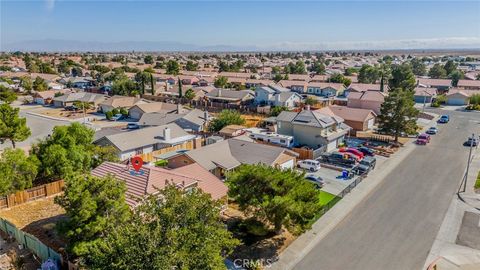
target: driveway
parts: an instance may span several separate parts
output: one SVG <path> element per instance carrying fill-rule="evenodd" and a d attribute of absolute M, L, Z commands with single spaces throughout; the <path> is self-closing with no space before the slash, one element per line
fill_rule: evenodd
<path fill-rule="evenodd" d="M 385 176 L 384 181 L 365 199 L 332 231 L 323 239 L 296 265 L 295 269 L 317 269 L 334 270 L 355 269 L 384 270 L 413 270 L 422 268 L 453 196 L 458 187 L 466 166 L 468 149 L 462 145 L 467 136 L 473 132 L 480 134 L 480 114 L 450 111 L 451 121 L 445 125 L 439 125 L 439 134 L 434 136 L 431 143 L 426 146 L 417 146 L 409 156 L 398 164 L 392 172 Z"/>

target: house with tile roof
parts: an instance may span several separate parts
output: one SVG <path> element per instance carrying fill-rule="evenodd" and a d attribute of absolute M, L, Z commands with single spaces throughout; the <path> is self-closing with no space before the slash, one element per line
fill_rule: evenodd
<path fill-rule="evenodd" d="M 116 95 L 115 95 L 114 95 L 103 102 L 99 104 L 101 109 L 103 113 L 105 113 L 114 109 L 117 108 L 117 109 L 122 108 L 128 109 L 138 104 L 149 103 L 149 101 L 138 97 Z"/>
<path fill-rule="evenodd" d="M 377 116 L 375 112 L 369 109 L 349 108 L 345 106 L 340 106 L 334 105 L 329 107 L 329 108 L 335 115 L 344 119 L 344 123 L 351 127 L 352 131 L 351 135 L 353 135 L 358 131 L 365 131 L 373 129 L 376 121 Z"/>
<path fill-rule="evenodd" d="M 133 171 L 132 167 L 128 165 L 109 162 L 105 162 L 92 170 L 91 175 L 98 177 L 103 177 L 110 175 L 125 183 L 127 188 L 126 193 L 126 201 L 129 206 L 134 207 L 141 203 L 142 197 L 148 194 L 155 194 L 169 185 L 173 185 L 178 188 L 186 191 L 197 188 L 210 195 L 213 200 L 219 200 L 226 199 L 228 189 L 224 183 L 208 171 L 196 163 L 192 163 L 180 168 L 174 169 L 167 169 L 143 165 L 138 172 Z"/>

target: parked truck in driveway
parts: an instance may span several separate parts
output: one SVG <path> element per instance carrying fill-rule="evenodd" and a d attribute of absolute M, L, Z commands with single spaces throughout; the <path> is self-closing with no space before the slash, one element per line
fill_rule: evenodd
<path fill-rule="evenodd" d="M 332 153 L 325 154 L 320 157 L 320 160 L 323 162 L 342 167 L 346 167 L 351 168 L 357 163 L 357 157 L 349 153 L 332 152 Z"/>
<path fill-rule="evenodd" d="M 355 166 L 352 170 L 355 174 L 360 175 L 368 173 L 375 168 L 376 164 L 376 158 L 369 156 L 367 156 Z"/>

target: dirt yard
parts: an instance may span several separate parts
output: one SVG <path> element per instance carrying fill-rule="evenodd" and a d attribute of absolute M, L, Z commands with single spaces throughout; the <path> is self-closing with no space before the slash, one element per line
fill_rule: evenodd
<path fill-rule="evenodd" d="M 55 227 L 56 222 L 64 218 L 65 211 L 59 206 L 54 203 L 54 197 L 50 197 L 30 202 L 0 211 L 0 216 L 12 223 L 20 229 L 35 236 L 41 241 L 55 250 L 64 247 L 64 243 L 60 237 L 57 234 Z"/>

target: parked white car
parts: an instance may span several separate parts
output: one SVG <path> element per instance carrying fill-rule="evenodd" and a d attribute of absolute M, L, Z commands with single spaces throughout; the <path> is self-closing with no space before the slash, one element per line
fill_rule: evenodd
<path fill-rule="evenodd" d="M 312 172 L 318 171 L 320 168 L 320 162 L 316 160 L 306 159 L 307 160 L 302 160 L 297 163 L 298 167 L 303 169 L 308 170 Z"/>

